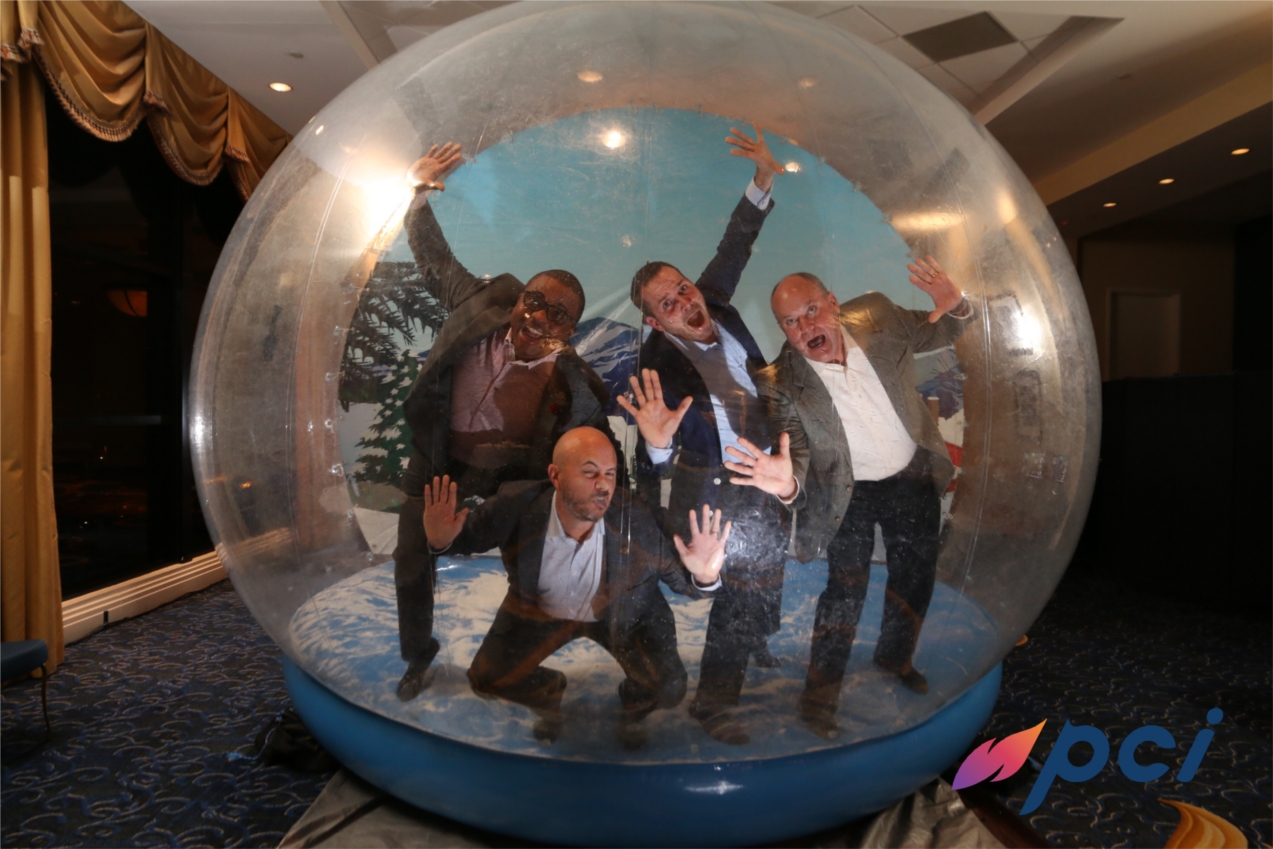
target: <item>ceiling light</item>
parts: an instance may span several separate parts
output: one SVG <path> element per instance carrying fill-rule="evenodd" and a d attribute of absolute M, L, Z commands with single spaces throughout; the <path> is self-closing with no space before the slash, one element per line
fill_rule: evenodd
<path fill-rule="evenodd" d="M 1160 185 L 1169 185 L 1175 182 L 1174 178 L 1163 178 L 1158 181 Z"/>
<path fill-rule="evenodd" d="M 800 166 L 798 162 L 793 161 L 785 164 L 784 169 L 789 173 L 797 173 L 801 170 Z"/>
<path fill-rule="evenodd" d="M 1237 156 L 1246 154 L 1250 152 L 1250 148 L 1239 148 L 1232 151 L 1231 150 L 1231 154 Z"/>
<path fill-rule="evenodd" d="M 612 130 L 603 137 L 603 142 L 605 146 L 611 149 L 615 149 L 621 147 L 626 141 L 624 134 L 616 130 Z"/>
<path fill-rule="evenodd" d="M 1108 202 L 1103 204 L 1104 209 L 1105 208 L 1112 208 L 1117 206 L 1117 202 Z"/>
<path fill-rule="evenodd" d="M 577 73 L 578 79 L 586 83 L 593 83 L 601 81 L 603 79 L 603 75 L 598 72 L 590 70 L 583 70 Z"/>
<path fill-rule="evenodd" d="M 274 82 L 269 84 L 269 88 L 275 91 L 284 93 L 292 90 L 291 86 L 285 83 L 279 82 Z"/>
<path fill-rule="evenodd" d="M 808 89 L 818 85 L 818 78 L 810 76 L 799 79 L 797 83 L 798 86 L 803 89 Z"/>

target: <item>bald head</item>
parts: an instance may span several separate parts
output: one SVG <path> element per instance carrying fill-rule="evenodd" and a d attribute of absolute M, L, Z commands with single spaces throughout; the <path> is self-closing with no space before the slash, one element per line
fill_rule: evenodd
<path fill-rule="evenodd" d="M 608 437 L 598 429 L 590 427 L 578 427 L 566 432 L 559 440 L 554 449 L 552 460 L 553 464 L 562 465 L 581 461 L 585 458 L 590 458 L 603 465 L 615 465 L 616 458 L 613 446 Z"/>
<path fill-rule="evenodd" d="M 792 347 L 802 355 L 817 362 L 844 363 L 844 342 L 840 328 L 839 304 L 836 298 L 815 275 L 799 271 L 782 279 L 775 288 L 771 297 L 771 310 Z"/>
<path fill-rule="evenodd" d="M 559 440 L 554 448 L 553 461 L 548 470 L 550 480 L 558 492 L 558 515 L 566 532 L 577 539 L 605 515 L 614 492 L 617 473 L 617 457 L 611 441 L 604 433 L 592 427 L 579 427 L 566 432 Z"/>

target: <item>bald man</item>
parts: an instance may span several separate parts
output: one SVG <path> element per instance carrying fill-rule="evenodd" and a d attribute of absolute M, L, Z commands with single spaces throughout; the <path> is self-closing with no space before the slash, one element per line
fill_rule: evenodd
<path fill-rule="evenodd" d="M 874 654 L 875 663 L 913 692 L 927 693 L 927 681 L 911 662 L 934 586 L 940 523 L 940 499 L 953 475 L 953 465 L 933 417 L 916 389 L 914 354 L 953 345 L 974 313 L 958 287 L 932 257 L 910 264 L 911 282 L 934 299 L 933 311 L 907 311 L 875 292 L 841 304 L 816 275 L 800 272 L 780 280 L 772 295 L 770 307 L 788 340 L 758 386 L 768 405 L 774 429 L 782 433 L 779 452 L 769 455 L 745 444 L 725 466 L 737 475 L 733 482 L 769 491 L 798 513 L 795 550 L 802 563 L 825 556 L 829 565 L 829 583 L 818 599 L 806 685 L 801 702 L 802 719 L 813 733 L 830 740 L 839 736 L 836 714 L 842 682 L 868 586 L 875 525 L 879 523 L 885 544 L 888 574 L 881 635 Z"/>
<path fill-rule="evenodd" d="M 617 457 L 607 434 L 587 426 L 566 432 L 555 446 L 546 481 L 509 482 L 472 512 L 456 509 L 456 486 L 447 478 L 435 479 L 425 493 L 424 528 L 432 552 L 473 553 L 500 547 L 510 587 L 467 674 L 475 692 L 523 704 L 540 715 L 533 732 L 542 745 L 550 745 L 562 731 L 561 702 L 567 683 L 564 673 L 540 665 L 548 656 L 571 641 L 585 636 L 603 646 L 620 664 L 626 676 L 618 688 L 621 710 L 617 730 L 623 747 L 634 750 L 645 742 L 644 717 L 657 708 L 676 707 L 686 693 L 687 675 L 677 649 L 674 616 L 658 585 L 661 579 L 675 592 L 699 598 L 717 583 L 731 526 L 704 506 L 702 527 L 692 518 L 688 543 L 674 539 L 681 562 L 662 558 L 659 544 L 646 548 L 643 542 L 660 538 L 650 510 L 616 485 Z"/>

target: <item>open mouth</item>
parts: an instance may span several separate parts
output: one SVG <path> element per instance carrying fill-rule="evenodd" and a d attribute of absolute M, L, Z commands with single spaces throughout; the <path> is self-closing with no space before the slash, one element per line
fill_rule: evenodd
<path fill-rule="evenodd" d="M 696 309 L 694 313 L 687 319 L 686 324 L 692 329 L 696 330 L 700 329 L 705 325 L 707 318 L 703 311 Z"/>
<path fill-rule="evenodd" d="M 818 335 L 807 341 L 806 345 L 809 350 L 817 350 L 823 347 L 826 343 L 826 335 Z"/>
<path fill-rule="evenodd" d="M 533 327 L 529 324 L 523 324 L 520 330 L 521 336 L 525 339 L 532 342 L 538 341 L 545 337 L 546 333 Z"/>

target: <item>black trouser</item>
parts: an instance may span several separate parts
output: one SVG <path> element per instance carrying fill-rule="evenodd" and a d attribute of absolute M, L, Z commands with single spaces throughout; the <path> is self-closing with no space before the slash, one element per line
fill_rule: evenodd
<path fill-rule="evenodd" d="M 723 585 L 714 595 L 706 632 L 698 685 L 692 709 L 694 713 L 711 714 L 738 703 L 750 654 L 766 638 L 780 629 L 783 580 L 790 525 L 788 511 L 774 498 L 753 487 L 738 486 L 725 483 L 720 490 L 715 507 L 722 510 L 722 519 L 732 521 L 732 531 L 727 543 L 725 564 L 721 576 Z"/>
<path fill-rule="evenodd" d="M 432 646 L 436 577 L 436 556 L 430 555 L 423 527 L 423 488 L 432 484 L 431 463 L 422 455 L 416 452 L 411 459 L 401 482 L 406 499 L 400 511 L 397 544 L 393 555 L 401 654 L 408 663 L 428 656 Z M 453 458 L 448 462 L 446 471 L 457 483 L 459 500 L 463 502 L 474 497 L 485 498 L 491 496 L 503 482 L 524 476 L 524 469 L 484 470 L 473 468 Z"/>
<path fill-rule="evenodd" d="M 888 574 L 881 633 L 874 657 L 876 664 L 897 673 L 908 671 L 934 587 L 940 523 L 940 501 L 933 484 L 928 452 L 919 448 L 907 469 L 880 481 L 858 481 L 845 516 L 827 551 L 830 578 L 817 603 L 805 699 L 834 708 L 838 704 L 840 688 L 868 588 L 876 522 L 880 525 L 885 546 Z"/>
<path fill-rule="evenodd" d="M 640 720 L 657 708 L 672 708 L 682 701 L 687 688 L 687 674 L 678 653 L 673 613 L 656 585 L 642 600 L 644 608 L 634 621 L 618 624 L 608 616 L 597 622 L 582 622 L 556 619 L 510 593 L 505 598 L 467 673 L 474 692 L 523 704 L 545 717 L 558 714 L 566 683 L 563 673 L 539 665 L 558 649 L 581 636 L 597 642 L 617 660 L 626 676 L 617 689 L 625 720 Z"/>

